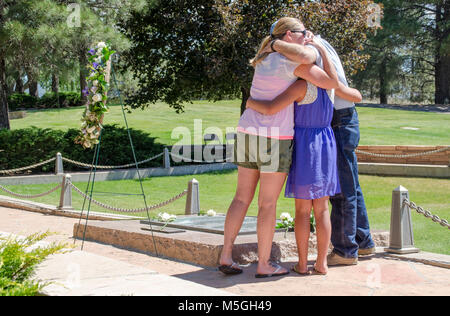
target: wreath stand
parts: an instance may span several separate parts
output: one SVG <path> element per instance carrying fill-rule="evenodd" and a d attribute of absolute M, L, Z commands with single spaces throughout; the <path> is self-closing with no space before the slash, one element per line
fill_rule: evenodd
<path fill-rule="evenodd" d="M 124 104 L 117 82 L 114 70 L 112 66 L 111 57 L 107 63 L 105 80 L 110 83 L 111 76 L 119 97 L 124 120 L 128 134 L 131 152 L 134 160 L 136 170 L 139 180 L 141 194 L 137 194 L 137 196 L 142 196 L 150 229 L 156 256 L 159 257 L 154 236 L 147 202 L 137 159 L 125 111 Z M 103 129 L 100 129 L 99 143 L 95 145 L 93 158 L 90 171 L 88 182 L 85 193 L 85 197 L 80 216 L 79 223 L 75 237 L 74 243 L 75 243 L 83 216 L 83 214 L 86 210 L 86 218 L 82 241 L 81 250 L 83 250 L 86 237 L 86 231 L 88 226 L 89 216 L 91 208 L 91 203 L 93 198 L 96 174 L 101 148 L 101 142 L 103 131 Z M 100 123 L 103 124 L 103 116 Z M 88 197 L 87 209 L 85 209 Z"/>

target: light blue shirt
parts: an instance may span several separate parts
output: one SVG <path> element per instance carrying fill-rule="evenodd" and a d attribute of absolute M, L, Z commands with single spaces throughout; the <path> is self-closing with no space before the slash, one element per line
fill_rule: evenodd
<path fill-rule="evenodd" d="M 333 47 L 324 39 L 319 36 L 321 35 L 316 35 L 315 38 L 318 39 L 325 48 L 330 55 L 332 61 L 336 69 L 338 75 L 339 81 L 343 83 L 344 85 L 348 87 L 348 83 L 342 63 L 337 53 Z M 339 110 L 353 107 L 356 105 L 352 102 L 348 101 L 336 96 L 335 99 L 334 106 L 336 110 Z M 311 47 L 317 51 L 317 57 L 316 64 L 323 69 L 323 61 L 322 57 L 319 52 L 315 47 L 309 45 L 307 46 Z"/>

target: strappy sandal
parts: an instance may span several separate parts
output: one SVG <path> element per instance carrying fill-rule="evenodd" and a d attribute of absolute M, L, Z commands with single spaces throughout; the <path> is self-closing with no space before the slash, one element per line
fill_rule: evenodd
<path fill-rule="evenodd" d="M 255 277 L 258 278 L 264 278 L 277 277 L 286 275 L 290 273 L 291 272 L 287 271 L 282 273 L 277 273 L 283 269 L 281 266 L 274 264 L 273 263 L 273 267 L 277 268 L 276 269 L 272 274 L 256 274 Z"/>
<path fill-rule="evenodd" d="M 240 266 L 236 263 L 232 263 L 231 265 L 222 265 L 218 267 L 219 271 L 220 271 L 226 275 L 237 275 L 243 273 L 243 270 L 238 267 Z"/>
<path fill-rule="evenodd" d="M 312 274 L 311 271 L 308 270 L 308 271 L 304 273 L 302 272 L 298 269 L 298 265 L 296 265 L 292 267 L 292 271 L 302 276 L 308 276 Z"/>

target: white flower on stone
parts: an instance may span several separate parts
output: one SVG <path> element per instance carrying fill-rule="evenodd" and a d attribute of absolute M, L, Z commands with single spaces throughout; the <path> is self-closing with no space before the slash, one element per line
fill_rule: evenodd
<path fill-rule="evenodd" d="M 171 215 L 167 213 L 159 213 L 158 215 L 158 219 L 164 222 L 170 222 L 176 220 L 177 216 L 175 215 Z"/>
<path fill-rule="evenodd" d="M 292 222 L 293 220 L 293 219 L 289 213 L 283 213 L 280 215 L 280 219 L 283 221 L 288 222 Z"/>
<path fill-rule="evenodd" d="M 212 209 L 207 211 L 207 216 L 213 217 L 217 215 L 217 213 Z"/>
<path fill-rule="evenodd" d="M 93 97 L 93 101 L 96 102 L 101 102 L 102 100 L 102 95 L 100 94 L 95 94 Z"/>

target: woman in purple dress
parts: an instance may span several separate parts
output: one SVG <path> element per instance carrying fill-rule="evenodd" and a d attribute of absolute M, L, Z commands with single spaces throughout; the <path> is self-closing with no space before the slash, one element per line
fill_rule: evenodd
<path fill-rule="evenodd" d="M 335 90 L 325 90 L 300 79 L 281 95 L 272 101 L 258 101 L 250 99 L 246 106 L 264 114 L 269 115 L 275 113 L 295 101 L 295 126 L 294 147 L 292 163 L 286 186 L 285 196 L 289 198 L 295 198 L 296 212 L 295 231 L 299 255 L 299 263 L 292 268 L 296 272 L 303 275 L 309 274 L 307 263 L 308 247 L 310 232 L 310 215 L 313 208 L 317 226 L 317 233 L 318 255 L 314 268 L 315 273 L 324 275 L 328 273 L 327 258 L 331 235 L 331 226 L 329 210 L 329 197 L 340 192 L 336 159 L 337 155 L 335 138 L 331 126 Z M 324 60 L 324 70 L 333 78 L 336 71 L 326 50 L 321 44 L 314 40 L 310 43 L 318 49 Z M 361 95 L 357 90 L 345 87 L 342 85 L 338 91 L 340 97 L 360 103 Z"/>

